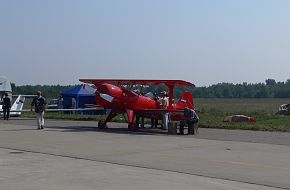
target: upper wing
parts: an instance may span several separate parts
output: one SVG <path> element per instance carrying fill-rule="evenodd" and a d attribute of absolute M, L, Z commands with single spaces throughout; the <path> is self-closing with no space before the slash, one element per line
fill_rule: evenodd
<path fill-rule="evenodd" d="M 122 85 L 158 85 L 163 84 L 169 86 L 190 86 L 194 87 L 195 85 L 189 82 L 181 80 L 148 80 L 126 79 L 80 79 L 81 82 L 94 84 L 94 85 L 98 86 L 104 83 L 107 83 L 119 86 Z"/>

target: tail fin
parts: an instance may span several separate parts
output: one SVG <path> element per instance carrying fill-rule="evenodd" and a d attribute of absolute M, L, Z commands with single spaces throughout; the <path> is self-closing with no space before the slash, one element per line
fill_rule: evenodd
<path fill-rule="evenodd" d="M 194 109 L 194 103 L 192 94 L 189 92 L 184 92 L 182 96 L 179 100 L 178 102 L 175 106 L 176 109 L 182 109 L 186 107 L 191 108 L 189 109 Z"/>
<path fill-rule="evenodd" d="M 22 111 L 23 105 L 25 100 L 25 96 L 19 95 L 13 104 L 11 108 L 11 115 L 20 116 L 21 114 L 22 113 L 18 111 Z"/>

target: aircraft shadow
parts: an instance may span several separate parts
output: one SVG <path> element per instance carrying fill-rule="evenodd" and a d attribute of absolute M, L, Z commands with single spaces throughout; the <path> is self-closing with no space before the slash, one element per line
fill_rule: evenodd
<path fill-rule="evenodd" d="M 51 131 L 54 130 L 54 131 L 69 132 L 91 132 L 110 133 L 120 134 L 139 135 L 169 135 L 167 132 L 167 131 L 159 129 L 153 128 L 143 128 L 136 130 L 130 131 L 129 132 L 127 128 L 123 128 L 117 127 L 116 128 L 112 127 L 107 129 L 100 129 L 96 127 L 86 126 L 48 126 L 44 128 Z"/>

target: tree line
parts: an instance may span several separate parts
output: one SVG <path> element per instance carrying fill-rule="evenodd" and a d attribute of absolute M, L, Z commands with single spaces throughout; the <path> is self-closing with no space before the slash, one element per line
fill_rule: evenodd
<path fill-rule="evenodd" d="M 176 87 L 174 91 L 174 97 L 179 98 L 185 90 L 192 92 L 194 98 L 200 98 L 290 98 L 290 78 L 285 82 L 277 82 L 273 79 L 268 79 L 263 83 L 245 83 L 240 84 L 226 83 L 220 83 L 205 87 L 186 88 L 182 87 Z M 64 91 L 75 86 L 71 85 L 64 86 L 60 85 L 29 85 L 17 86 L 14 84 L 12 84 L 12 89 L 14 94 L 35 94 L 38 90 L 42 91 L 43 95 L 48 98 L 57 98 Z M 157 93 L 167 89 L 162 86 L 158 86 L 156 87 L 148 87 L 142 90 L 147 92 L 151 91 Z"/>
<path fill-rule="evenodd" d="M 254 83 L 256 84 L 248 83 L 237 84 L 227 83 L 221 83 L 217 84 L 207 87 L 199 87 L 192 89 L 193 96 L 197 98 L 290 98 L 290 79 L 289 79 L 285 82 L 277 82 L 273 79 L 268 79 L 263 83 Z"/>
<path fill-rule="evenodd" d="M 37 90 L 38 91 L 41 91 L 43 95 L 44 96 L 48 98 L 58 98 L 61 94 L 64 91 L 70 88 L 74 87 L 74 85 L 28 85 L 16 86 L 13 82 L 11 85 L 13 94 L 17 94 L 32 95 L 36 95 Z"/>

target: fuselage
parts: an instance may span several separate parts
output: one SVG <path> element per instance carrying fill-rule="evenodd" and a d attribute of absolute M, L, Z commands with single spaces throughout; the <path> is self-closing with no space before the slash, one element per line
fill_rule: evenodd
<path fill-rule="evenodd" d="M 166 112 L 161 106 L 158 101 L 154 100 L 154 98 L 131 91 L 111 84 L 101 84 L 97 89 L 96 96 L 96 100 L 98 104 L 108 109 L 111 109 L 118 113 L 123 113 L 128 110 L 132 110 L 140 116 L 149 118 L 162 119 L 162 114 Z M 183 111 L 176 113 L 171 112 L 170 116 L 171 120 L 179 120 L 183 119 Z M 188 105 L 176 104 L 172 105 L 173 110 L 181 110 L 183 109 Z M 164 110 L 163 112 L 160 112 L 160 110 Z"/>
<path fill-rule="evenodd" d="M 120 111 L 127 110 L 135 110 L 156 109 L 160 108 L 160 107 L 159 103 L 150 97 L 147 97 L 142 95 L 125 89 L 111 84 L 102 84 L 102 85 L 98 87 L 98 89 L 96 93 L 96 99 L 98 103 L 99 104 L 107 108 L 116 110 Z"/>

